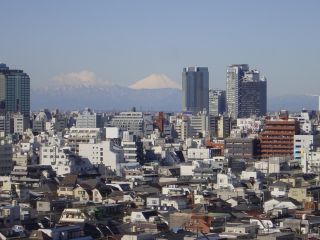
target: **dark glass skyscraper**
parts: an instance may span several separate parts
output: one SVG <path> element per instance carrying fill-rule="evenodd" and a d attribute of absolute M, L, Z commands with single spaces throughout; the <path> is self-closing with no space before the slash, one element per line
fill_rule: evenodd
<path fill-rule="evenodd" d="M 260 72 L 256 70 L 246 71 L 241 83 L 240 104 L 239 118 L 246 118 L 254 115 L 257 116 L 262 116 L 266 115 L 267 109 L 267 83 L 265 78 L 260 79 Z"/>
<path fill-rule="evenodd" d="M 25 117 L 29 117 L 30 113 L 30 77 L 25 73 L 21 70 L 13 70 L 9 69 L 6 65 L 1 63 L 0 66 L 0 111 L 6 113 L 21 113 Z"/>
<path fill-rule="evenodd" d="M 182 110 L 186 112 L 192 112 L 194 115 L 204 110 L 209 111 L 209 73 L 207 67 L 189 67 L 183 69 L 182 76 Z"/>
<path fill-rule="evenodd" d="M 227 111 L 230 116 L 235 119 L 238 118 L 245 118 L 249 117 L 253 115 L 258 116 L 262 116 L 266 114 L 267 110 L 267 83 L 265 78 L 261 79 L 259 71 L 255 70 L 249 70 L 249 66 L 246 64 L 236 64 L 230 65 L 227 69 Z"/>

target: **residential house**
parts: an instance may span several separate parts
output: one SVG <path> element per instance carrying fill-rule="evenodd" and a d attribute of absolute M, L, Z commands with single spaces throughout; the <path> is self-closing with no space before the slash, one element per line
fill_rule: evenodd
<path fill-rule="evenodd" d="M 233 233 L 246 235 L 249 237 L 253 238 L 257 236 L 259 227 L 257 224 L 249 224 L 233 223 L 235 224 L 228 223 L 225 227 L 225 233 Z"/>
<path fill-rule="evenodd" d="M 57 192 L 57 193 L 59 197 L 66 197 L 73 198 L 74 196 L 74 190 L 76 186 L 77 180 L 78 179 L 77 175 L 75 175 L 69 174 L 71 175 L 66 175 L 59 185 Z"/>
<path fill-rule="evenodd" d="M 294 199 L 290 198 L 273 198 L 269 200 L 264 202 L 263 207 L 265 213 L 269 212 L 274 209 L 277 208 L 286 208 L 290 210 L 299 209 L 303 208 L 302 207 L 302 204 Z"/>
<path fill-rule="evenodd" d="M 93 197 L 92 191 L 92 187 L 90 185 L 82 183 L 78 184 L 77 184 L 75 188 L 73 190 L 73 195 L 74 199 L 81 201 L 92 201 Z"/>
<path fill-rule="evenodd" d="M 161 198 L 161 203 L 160 203 L 162 207 L 172 207 L 176 209 L 177 210 L 187 209 L 188 199 L 184 197 L 166 197 L 162 199 Z"/>
<path fill-rule="evenodd" d="M 87 213 L 86 211 L 82 209 L 72 208 L 65 208 L 61 215 L 59 222 L 59 223 L 64 224 L 74 224 L 85 223 L 90 222 L 95 220 L 95 218 Z"/>
<path fill-rule="evenodd" d="M 29 239 L 33 240 L 37 240 L 41 239 L 46 240 L 52 240 L 71 239 L 92 240 L 94 239 L 90 236 L 85 236 L 81 227 L 77 225 L 69 225 L 67 226 L 60 226 L 50 229 L 41 229 L 32 231 L 30 235 Z"/>
<path fill-rule="evenodd" d="M 123 195 L 123 201 L 128 202 L 134 203 L 136 205 L 134 206 L 140 207 L 145 206 L 146 202 L 145 198 L 141 196 L 137 195 L 133 193 L 127 193 Z"/>
<path fill-rule="evenodd" d="M 110 194 L 112 192 L 111 188 L 107 186 L 103 183 L 101 183 L 101 182 L 97 184 L 95 188 L 92 189 L 92 201 L 95 203 L 102 203 L 106 201 L 108 194 Z"/>
<path fill-rule="evenodd" d="M 281 197 L 288 197 L 289 186 L 291 186 L 287 183 L 286 183 L 279 181 L 277 181 L 275 182 L 269 186 L 269 189 L 271 193 L 271 196 L 274 197 L 278 198 Z"/>
<path fill-rule="evenodd" d="M 155 219 L 159 219 L 158 213 L 154 210 L 142 210 L 138 211 L 132 211 L 131 214 L 131 219 L 130 217 L 131 223 L 138 222 L 151 222 L 155 220 Z"/>
<path fill-rule="evenodd" d="M 11 205 L 9 202 L 8 204 L 4 204 L 1 206 L 0 207 L 0 226 L 5 227 L 12 226 L 15 224 L 21 223 L 20 222 L 20 206 L 18 206 L 16 201 L 14 200 Z"/>

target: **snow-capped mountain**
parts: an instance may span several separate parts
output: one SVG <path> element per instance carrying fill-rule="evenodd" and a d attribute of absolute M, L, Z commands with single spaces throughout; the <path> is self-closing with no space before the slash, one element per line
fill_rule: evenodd
<path fill-rule="evenodd" d="M 81 109 L 88 107 L 99 110 L 128 110 L 135 106 L 138 110 L 155 111 L 179 111 L 181 108 L 181 91 L 177 89 L 146 89 L 136 90 L 115 85 L 102 86 L 98 85 L 96 86 L 83 86 L 69 87 L 63 86 L 61 87 L 37 89 L 31 91 L 31 104 L 33 110 L 38 110 L 44 108 L 50 108 L 48 109 L 58 108 L 62 110 L 70 110 Z"/>
<path fill-rule="evenodd" d="M 162 74 L 152 74 L 147 77 L 141 80 L 136 82 L 133 84 L 129 86 L 129 88 L 134 89 L 161 89 L 168 88 L 177 89 L 181 89 L 181 84 L 179 84 L 168 78 L 166 75 Z"/>

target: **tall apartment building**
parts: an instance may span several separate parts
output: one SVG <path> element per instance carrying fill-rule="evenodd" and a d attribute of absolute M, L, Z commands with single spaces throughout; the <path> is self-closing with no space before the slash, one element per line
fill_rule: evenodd
<path fill-rule="evenodd" d="M 216 138 L 225 138 L 230 136 L 231 128 L 231 119 L 229 116 L 221 115 L 219 116 L 210 116 L 210 125 L 211 137 Z"/>
<path fill-rule="evenodd" d="M 124 154 L 124 158 L 126 162 L 132 162 L 136 163 L 137 162 L 141 162 L 143 159 L 143 147 L 141 142 L 133 133 L 128 131 L 124 131 L 123 134 L 121 145 L 123 149 Z"/>
<path fill-rule="evenodd" d="M 13 168 L 13 163 L 12 159 L 13 155 L 13 150 L 12 145 L 7 143 L 3 141 L 1 141 L 0 144 L 0 176 L 2 176 L 9 175 L 11 172 Z"/>
<path fill-rule="evenodd" d="M 302 159 L 305 153 L 307 153 L 307 154 L 312 151 L 316 151 L 320 146 L 320 135 L 294 135 L 294 159 L 301 163 L 301 159 Z"/>
<path fill-rule="evenodd" d="M 21 70 L 13 70 L 8 67 L 4 64 L 0 64 L 0 111 L 7 113 L 9 112 L 14 113 L 20 112 L 25 118 L 28 118 L 30 114 L 30 77 L 25 73 Z"/>
<path fill-rule="evenodd" d="M 10 133 L 17 133 L 21 135 L 23 134 L 25 127 L 26 122 L 25 118 L 22 114 L 18 113 L 13 113 L 11 117 L 11 123 L 13 124 L 9 124 L 12 126 L 10 131 L 12 132 Z"/>
<path fill-rule="evenodd" d="M 206 111 L 202 112 L 200 112 L 196 115 L 191 116 L 190 119 L 190 124 L 192 135 L 193 137 L 197 137 L 202 136 L 203 138 L 207 136 L 210 136 L 210 123 L 209 119 L 210 119 Z"/>
<path fill-rule="evenodd" d="M 195 114 L 204 110 L 209 111 L 209 73 L 207 67 L 189 67 L 183 69 L 182 76 L 182 110 L 186 112 L 190 112 Z"/>
<path fill-rule="evenodd" d="M 190 137 L 192 137 L 192 130 L 190 122 L 190 118 L 187 116 L 181 116 L 180 118 L 179 116 L 173 124 L 174 128 L 174 132 L 176 133 L 178 139 L 185 140 Z"/>
<path fill-rule="evenodd" d="M 96 143 L 101 141 L 102 137 L 101 130 L 98 128 L 71 128 L 67 138 L 68 144 L 71 148 L 71 151 L 77 154 L 79 153 L 79 144 L 88 143 Z"/>
<path fill-rule="evenodd" d="M 262 158 L 275 157 L 281 157 L 288 156 L 293 157 L 294 145 L 294 135 L 299 135 L 299 123 L 294 119 L 269 119 L 271 120 L 266 120 L 264 129 L 260 134 L 260 138 L 261 156 Z"/>
<path fill-rule="evenodd" d="M 253 116 L 251 115 L 260 116 L 264 116 L 267 111 L 267 83 L 265 78 L 260 78 L 260 72 L 256 70 L 249 70 L 249 66 L 246 64 L 241 64 L 237 65 L 232 65 L 227 68 L 227 108 L 229 115 L 233 118 L 245 118 Z"/>
<path fill-rule="evenodd" d="M 226 91 L 222 90 L 214 89 L 210 89 L 209 92 L 209 115 L 211 116 L 215 116 L 222 115 L 226 110 Z"/>
<path fill-rule="evenodd" d="M 4 137 L 5 136 L 7 132 L 6 125 L 7 125 L 6 123 L 6 119 L 5 115 L 0 115 L 0 137 Z"/>

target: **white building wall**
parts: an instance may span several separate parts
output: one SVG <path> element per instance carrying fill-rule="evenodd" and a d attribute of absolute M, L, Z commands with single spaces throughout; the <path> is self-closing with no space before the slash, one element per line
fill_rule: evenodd
<path fill-rule="evenodd" d="M 103 164 L 107 167 L 108 167 L 112 170 L 117 172 L 118 176 L 119 175 L 121 174 L 120 163 L 124 162 L 124 156 L 123 149 L 119 146 L 114 145 L 111 141 L 107 140 L 108 141 L 103 141 L 99 143 L 93 143 L 79 144 L 79 155 L 83 158 L 87 158 L 91 163 L 92 164 Z"/>
<path fill-rule="evenodd" d="M 13 114 L 14 129 L 14 133 L 23 134 L 24 130 L 24 119 L 22 114 L 15 114 L 14 116 Z"/>
<path fill-rule="evenodd" d="M 180 165 L 180 175 L 183 176 L 193 176 L 194 174 L 194 170 L 196 167 L 196 165 Z"/>
<path fill-rule="evenodd" d="M 68 147 L 48 146 L 42 146 L 40 150 L 40 164 L 43 165 L 48 165 L 52 166 L 53 170 L 56 171 L 57 176 L 64 176 L 65 174 L 69 174 L 78 171 L 80 167 L 84 167 L 86 166 L 81 166 L 77 165 L 74 161 L 74 159 L 69 158 L 69 157 L 64 151 L 64 149 L 68 149 Z M 90 167 L 88 166 L 87 166 L 88 169 Z"/>
<path fill-rule="evenodd" d="M 107 127 L 105 128 L 106 134 L 106 139 L 109 139 L 120 138 L 120 129 L 117 127 Z"/>
<path fill-rule="evenodd" d="M 319 174 L 320 172 L 320 151 L 312 151 L 310 152 L 305 152 L 301 160 L 302 170 L 305 173 L 314 173 Z"/>
<path fill-rule="evenodd" d="M 312 135 L 294 135 L 294 159 L 300 162 L 303 157 L 304 153 L 307 153 L 318 147 L 320 142 L 320 136 Z"/>

